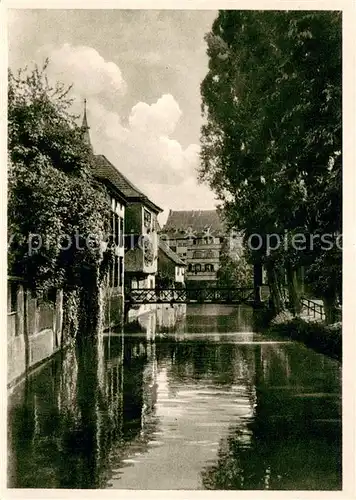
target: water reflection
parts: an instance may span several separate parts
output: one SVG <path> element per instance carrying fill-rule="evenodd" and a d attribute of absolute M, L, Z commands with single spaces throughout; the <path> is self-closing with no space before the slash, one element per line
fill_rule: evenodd
<path fill-rule="evenodd" d="M 220 442 L 218 457 L 213 465 L 206 467 L 202 474 L 204 487 L 210 489 L 283 489 L 324 490 L 341 488 L 341 448 L 339 382 L 339 372 L 334 363 L 330 363 L 318 355 L 305 350 L 301 351 L 299 346 L 291 345 L 284 349 L 262 345 L 255 350 L 255 368 L 256 401 L 253 419 L 249 422 L 250 438 L 248 445 L 239 425 L 232 426 L 229 436 Z"/>
<path fill-rule="evenodd" d="M 341 489 L 340 364 L 295 343 L 275 342 L 251 332 L 251 311 L 247 308 L 214 310 L 216 317 L 208 307 L 196 306 L 188 309 L 186 317 L 180 317 L 174 329 L 161 319 L 142 318 L 125 332 L 99 338 L 98 342 L 71 348 L 13 391 L 9 401 L 9 487 L 45 488 L 236 489 Z"/>

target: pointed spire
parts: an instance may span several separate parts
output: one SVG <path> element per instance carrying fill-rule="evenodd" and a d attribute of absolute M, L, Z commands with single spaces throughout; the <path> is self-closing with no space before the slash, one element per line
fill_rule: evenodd
<path fill-rule="evenodd" d="M 87 102 L 85 98 L 84 100 L 84 111 L 82 125 L 81 127 L 83 132 L 83 137 L 86 144 L 90 147 L 91 151 L 93 151 L 93 149 L 91 143 L 89 131 L 90 128 L 88 124 L 87 117 L 87 108 L 86 106 Z"/>
<path fill-rule="evenodd" d="M 84 99 L 84 112 L 82 124 L 82 129 L 90 130 L 89 129 L 90 127 L 88 126 L 87 117 L 87 109 L 86 104 L 87 106 L 87 101 L 85 97 Z"/>

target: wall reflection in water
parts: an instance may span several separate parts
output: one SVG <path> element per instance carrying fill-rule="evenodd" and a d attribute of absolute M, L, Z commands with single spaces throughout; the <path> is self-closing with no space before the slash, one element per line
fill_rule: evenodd
<path fill-rule="evenodd" d="M 231 311 L 223 308 L 218 316 L 212 316 L 207 307 L 190 309 L 173 330 L 164 323 L 164 313 L 157 321 L 152 314 L 127 328 L 125 335 L 118 333 L 99 338 L 98 342 L 68 350 L 14 390 L 9 399 L 9 487 L 28 488 L 129 488 L 288 489 L 341 489 L 340 367 L 338 363 L 293 343 L 268 343 L 250 331 L 251 313 L 246 307 Z"/>

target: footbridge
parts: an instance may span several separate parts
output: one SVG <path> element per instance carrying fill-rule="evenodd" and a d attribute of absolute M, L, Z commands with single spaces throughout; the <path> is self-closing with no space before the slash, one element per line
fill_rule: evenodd
<path fill-rule="evenodd" d="M 130 305 L 139 304 L 161 304 L 165 303 L 174 304 L 191 304 L 196 303 L 201 304 L 205 303 L 216 304 L 233 304 L 237 305 L 244 304 L 254 306 L 262 303 L 259 292 L 259 288 L 217 288 L 203 288 L 189 289 L 185 288 L 179 289 L 170 288 L 162 289 L 132 289 L 126 292 L 125 297 L 125 303 Z"/>

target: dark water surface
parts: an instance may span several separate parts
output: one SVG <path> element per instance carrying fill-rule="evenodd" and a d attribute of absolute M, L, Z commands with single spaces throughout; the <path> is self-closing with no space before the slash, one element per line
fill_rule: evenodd
<path fill-rule="evenodd" d="M 154 314 L 130 328 L 124 335 L 118 333 L 105 338 L 95 346 L 67 350 L 15 389 L 9 398 L 9 417 L 8 452 L 9 487 L 26 488 L 221 489 L 311 489 L 324 490 L 341 489 L 341 365 L 335 361 L 293 342 L 276 340 L 251 332 L 251 310 L 241 307 L 234 309 L 223 306 L 188 306 L 186 317 L 174 328 L 157 327 Z"/>

